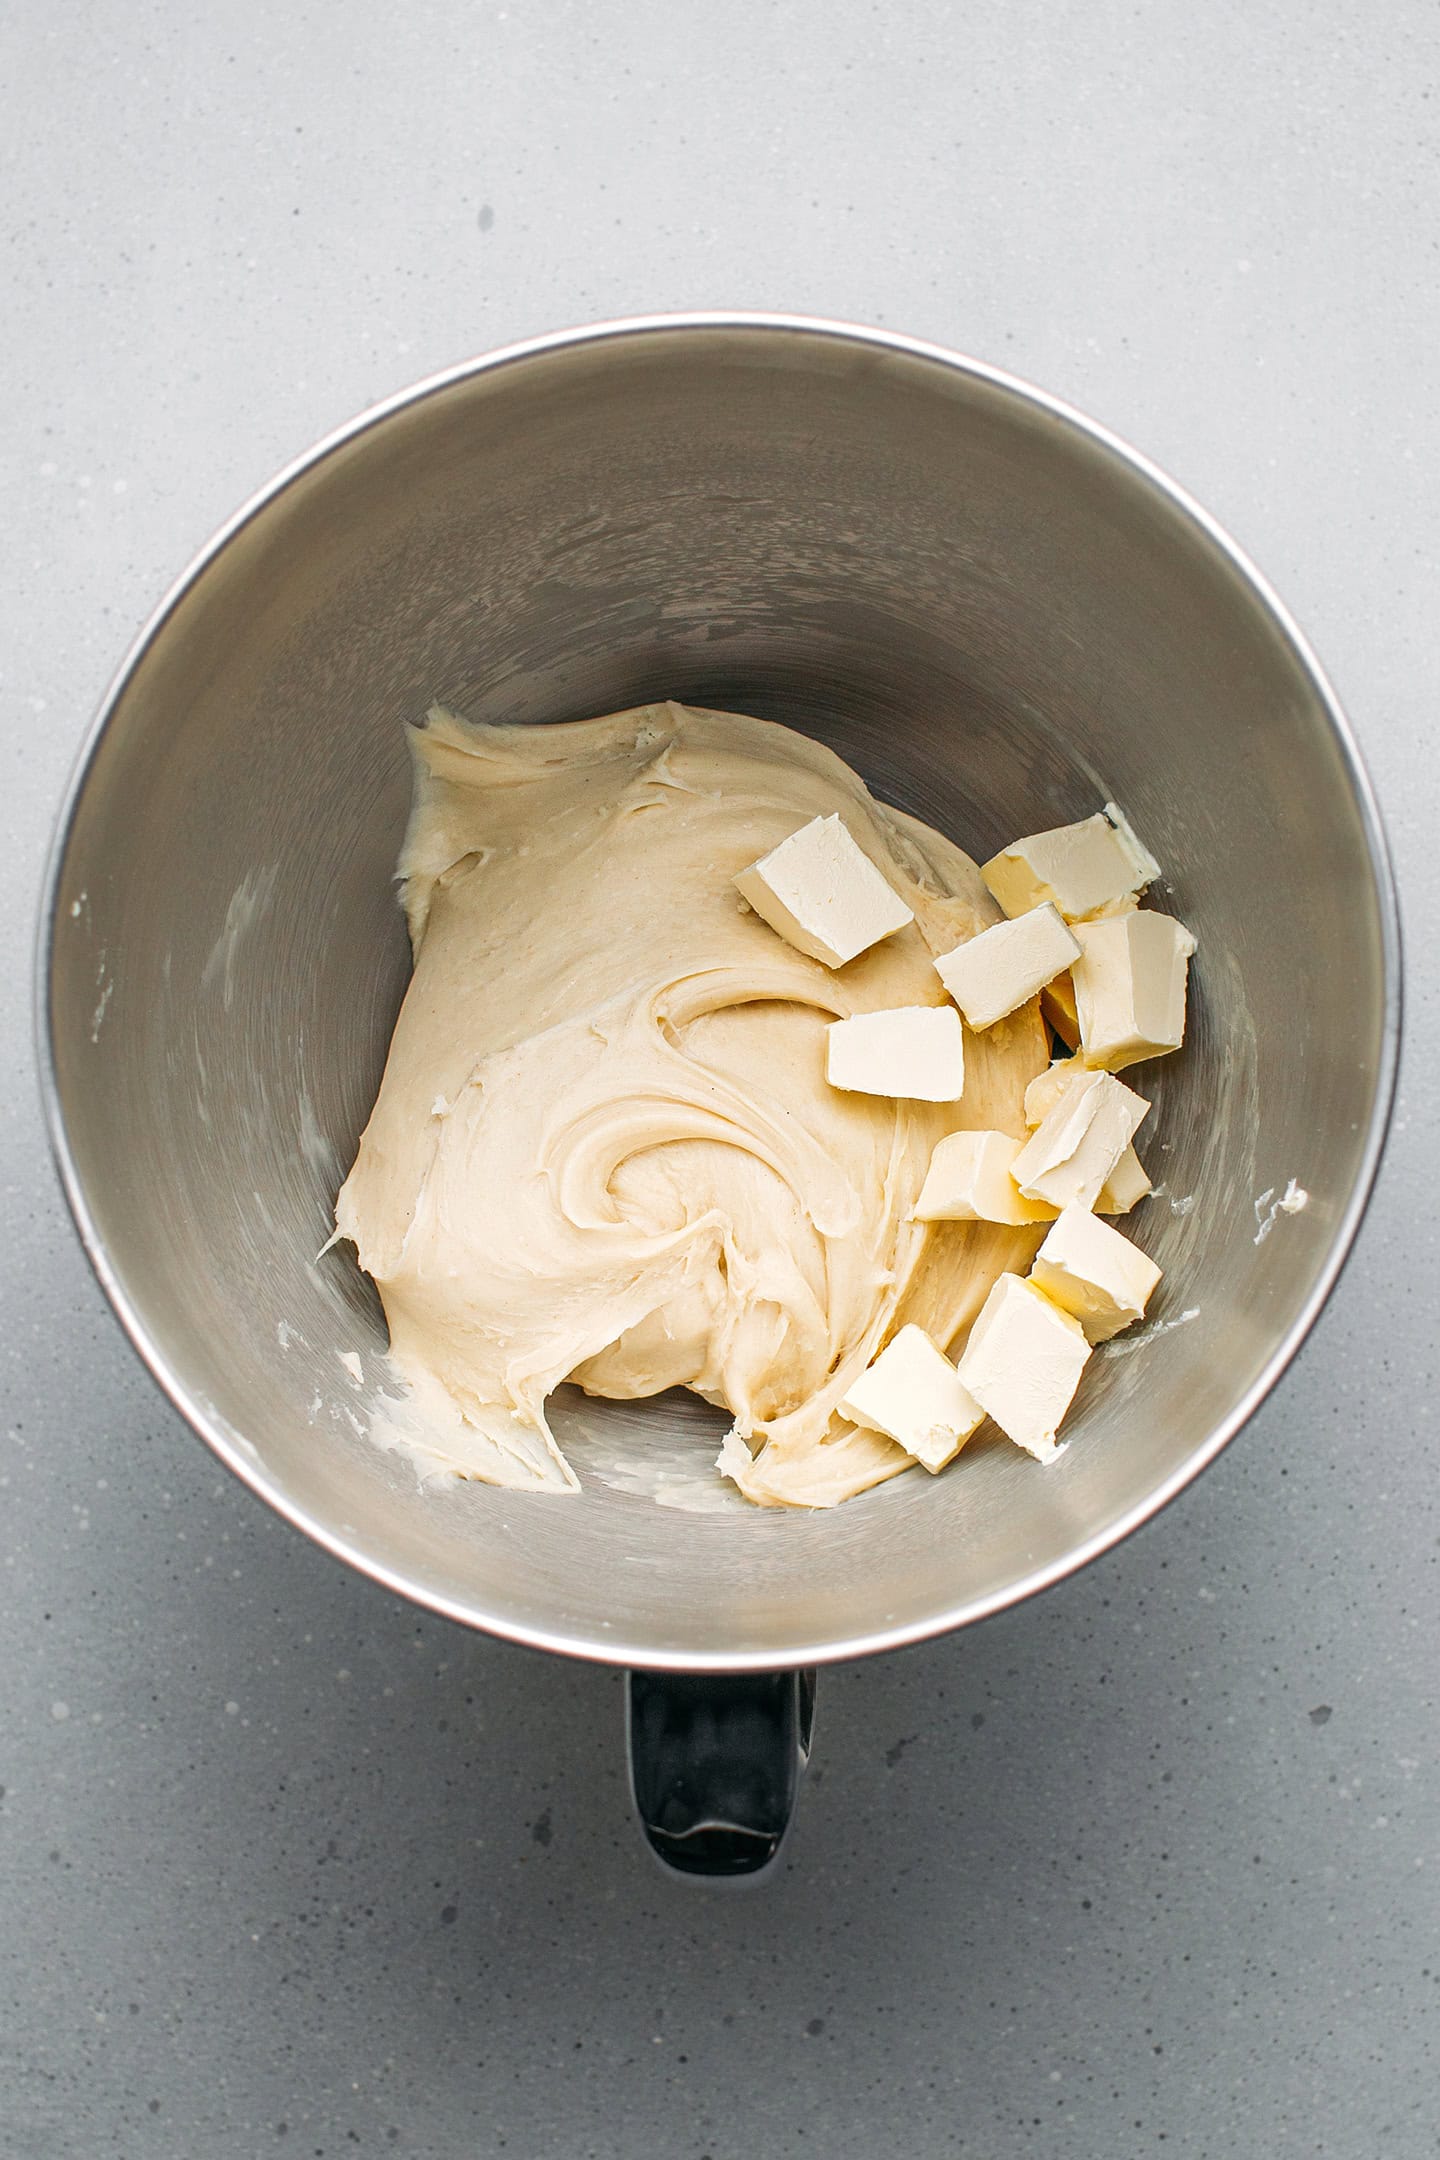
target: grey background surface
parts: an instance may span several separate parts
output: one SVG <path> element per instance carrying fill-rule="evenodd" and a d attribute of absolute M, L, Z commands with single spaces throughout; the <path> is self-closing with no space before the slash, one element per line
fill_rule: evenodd
<path fill-rule="evenodd" d="M 8 2156 L 492 2155 L 738 2160 L 811 2154 L 1416 2156 L 1440 2151 L 1440 1824 L 1435 1763 L 1437 1118 L 1436 884 L 1440 18 L 1432 4 L 1087 5 L 629 4 L 314 6 L 218 3 L 12 13 L 0 121 L 5 273 L 0 729 L 4 1377 L 0 1448 L 0 2153 Z M 217 522 L 317 433 L 424 372 L 511 337 L 612 313 L 732 304 L 846 315 L 957 344 L 1074 400 L 1169 466 L 1255 553 L 1316 640 L 1350 709 L 1388 815 L 1410 930 L 1408 1053 L 1387 1169 L 1351 1268 L 1298 1366 L 1216 1468 L 1157 1524 L 1061 1589 L 968 1635 L 826 1677 L 816 1760 L 783 1880 L 753 1896 L 687 1894 L 651 1871 L 626 1812 L 618 1678 L 467 1637 L 346 1576 L 226 1480 L 137 1369 L 82 1261 L 52 1179 L 33 1084 L 28 979 L 35 898 L 50 820 L 87 717 L 135 625 Z"/>

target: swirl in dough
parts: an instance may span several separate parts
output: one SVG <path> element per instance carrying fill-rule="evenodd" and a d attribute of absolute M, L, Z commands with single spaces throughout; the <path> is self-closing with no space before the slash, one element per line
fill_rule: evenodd
<path fill-rule="evenodd" d="M 909 1219 L 934 1144 L 949 1130 L 992 1127 L 1023 1136 L 1023 1089 L 1047 1060 L 1037 1003 L 967 1041 L 964 1101 L 940 1105 L 838 1092 L 824 1079 L 826 1023 L 870 1009 L 947 1002 L 931 960 L 998 917 L 970 859 L 929 827 L 875 802 L 854 772 L 820 744 L 772 722 L 668 704 L 557 726 L 473 727 L 436 708 L 413 737 L 416 796 L 400 866 L 415 963 L 376 1103 L 336 1207 L 336 1224 L 380 1289 L 396 1363 L 429 1425 L 428 1451 L 456 1472 L 496 1483 L 562 1492 L 578 1485 L 546 1422 L 546 1396 L 567 1379 L 593 1395 L 634 1399 L 682 1384 L 734 1416 L 719 1466 L 753 1502 L 830 1506 L 906 1468 L 912 1459 L 893 1443 L 838 1416 L 836 1404 L 898 1326 L 916 1321 L 944 1346 L 958 1338 L 1002 1269 L 1027 1266 L 1039 1233 L 978 1224 L 920 1224 Z M 741 902 L 731 877 L 813 817 L 835 812 L 915 913 L 916 923 L 834 972 L 791 948 Z"/>

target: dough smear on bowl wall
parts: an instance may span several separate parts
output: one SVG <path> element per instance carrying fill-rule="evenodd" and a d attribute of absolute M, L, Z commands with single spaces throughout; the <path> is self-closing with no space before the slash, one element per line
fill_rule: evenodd
<path fill-rule="evenodd" d="M 683 1384 L 734 1415 L 722 1465 L 747 1498 L 766 1505 L 831 1506 L 908 1468 L 914 1458 L 892 1439 L 843 1417 L 838 1406 L 898 1327 L 914 1323 L 944 1348 L 968 1328 L 1000 1273 L 1027 1269 L 1044 1228 L 911 1219 L 937 1142 L 960 1128 L 1026 1136 L 1025 1090 L 1047 1064 L 1048 1040 L 1036 1000 L 965 1041 L 963 1099 L 942 1103 L 851 1092 L 826 1082 L 827 1027 L 862 1014 L 950 1004 L 934 962 L 1001 917 L 974 864 L 936 831 L 875 801 L 855 773 L 827 748 L 774 723 L 667 703 L 555 727 L 472 727 L 439 708 L 413 734 L 416 798 L 400 866 L 415 963 L 379 1093 L 335 1214 L 384 1299 L 394 1363 L 411 1387 L 432 1462 L 489 1482 L 565 1493 L 577 1483 L 545 1420 L 546 1396 L 566 1379 L 597 1396 L 635 1399 Z M 743 901 L 732 880 L 811 820 L 838 818 L 915 919 L 838 968 L 794 948 Z"/>

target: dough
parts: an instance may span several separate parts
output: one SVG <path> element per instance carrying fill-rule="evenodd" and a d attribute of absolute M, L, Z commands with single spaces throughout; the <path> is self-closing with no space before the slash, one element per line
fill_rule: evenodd
<path fill-rule="evenodd" d="M 567 1378 L 595 1396 L 635 1398 L 683 1384 L 734 1415 L 719 1466 L 751 1500 L 768 1505 L 831 1506 L 906 1468 L 912 1459 L 891 1441 L 839 1418 L 835 1406 L 898 1325 L 915 1321 L 946 1346 L 967 1326 L 999 1272 L 1029 1265 L 1040 1231 L 909 1221 L 936 1140 L 962 1126 L 1024 1134 L 1023 1090 L 1048 1060 L 1038 1001 L 967 1043 L 964 1102 L 944 1106 L 839 1093 L 824 1080 L 824 1028 L 833 1017 L 946 998 L 931 959 L 999 917 L 969 858 L 925 825 L 878 803 L 831 751 L 777 724 L 667 703 L 578 724 L 473 728 L 438 708 L 412 737 L 416 797 L 400 865 L 415 965 L 373 1111 L 335 1214 L 383 1296 L 394 1362 L 414 1390 L 432 1456 L 466 1477 L 560 1493 L 578 1486 L 545 1421 L 546 1396 Z M 796 952 L 743 905 L 731 877 L 815 815 L 835 812 L 916 913 L 916 922 L 837 972 Z"/>

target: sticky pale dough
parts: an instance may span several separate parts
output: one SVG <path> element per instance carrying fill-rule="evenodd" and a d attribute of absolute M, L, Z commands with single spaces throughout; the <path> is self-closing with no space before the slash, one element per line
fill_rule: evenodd
<path fill-rule="evenodd" d="M 670 704 L 557 726 L 471 727 L 438 708 L 412 737 L 417 789 L 400 867 L 415 964 L 375 1106 L 336 1206 L 336 1224 L 382 1292 L 395 1364 L 411 1385 L 433 1458 L 463 1476 L 560 1493 L 578 1486 L 546 1423 L 546 1396 L 567 1378 L 592 1395 L 635 1399 L 683 1384 L 734 1415 L 718 1467 L 761 1505 L 831 1506 L 905 1469 L 913 1459 L 891 1441 L 840 1418 L 835 1407 L 898 1326 L 914 1321 L 944 1346 L 965 1330 L 1000 1271 L 1027 1268 L 1042 1230 L 909 1221 L 935 1141 L 960 1126 L 1024 1134 L 1023 1091 L 1048 1060 L 1037 1000 L 966 1044 L 966 1089 L 958 1107 L 837 1092 L 825 1080 L 825 1024 L 869 1009 L 946 1002 L 932 959 L 999 917 L 974 865 L 958 848 L 914 819 L 881 806 L 835 754 L 778 724 Z M 836 972 L 794 951 L 740 902 L 731 877 L 814 816 L 835 812 L 913 910 L 917 922 Z"/>

